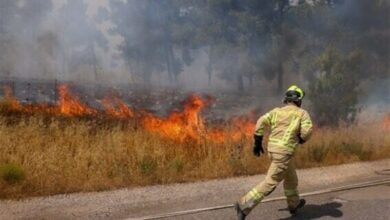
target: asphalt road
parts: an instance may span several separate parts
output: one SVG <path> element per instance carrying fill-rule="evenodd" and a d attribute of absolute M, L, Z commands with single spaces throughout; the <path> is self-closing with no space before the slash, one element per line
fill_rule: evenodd
<path fill-rule="evenodd" d="M 342 219 L 365 220 L 390 220 L 390 185 L 386 185 L 384 186 L 373 187 L 328 194 L 325 195 L 306 197 L 307 202 L 306 206 L 299 211 L 296 215 L 292 217 L 286 208 L 286 205 L 284 201 L 273 202 L 261 204 L 255 208 L 251 214 L 246 218 L 249 220 L 260 220 L 265 219 L 269 220 L 276 219 L 280 220 L 299 219 L 305 220 L 316 219 Z M 227 210 L 222 210 L 192 215 L 170 218 L 176 220 L 203 220 L 207 219 L 220 220 L 235 220 L 235 211 L 232 209 L 225 209 Z"/>
<path fill-rule="evenodd" d="M 264 175 L 249 176 L 190 183 L 133 188 L 101 192 L 81 193 L 32 198 L 18 201 L 6 200 L 0 201 L 0 220 L 50 220 L 54 219 L 65 220 L 128 220 L 146 216 L 191 209 L 230 204 L 234 202 L 261 180 L 264 179 Z M 379 219 L 390 220 L 390 185 L 379 186 L 307 197 L 307 205 L 293 218 L 286 209 L 285 201 L 272 202 L 261 204 L 248 216 L 247 220 L 264 219 L 351 219 L 357 220 L 370 219 Z M 298 171 L 299 183 L 299 189 L 301 193 L 309 192 L 374 180 L 389 179 L 390 173 L 381 171 L 390 169 L 390 159 L 378 161 L 308 169 Z M 171 218 L 168 219 L 199 220 L 235 220 L 235 211 L 232 209 L 221 210 Z M 283 196 L 282 187 L 278 187 L 268 198 Z"/>

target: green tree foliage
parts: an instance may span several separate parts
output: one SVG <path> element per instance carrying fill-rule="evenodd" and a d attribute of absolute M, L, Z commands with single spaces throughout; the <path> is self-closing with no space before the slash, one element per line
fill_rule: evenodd
<path fill-rule="evenodd" d="M 111 19 L 115 26 L 112 30 L 112 33 L 118 34 L 124 38 L 123 44 L 119 48 L 123 57 L 126 61 L 129 67 L 131 73 L 142 78 L 144 82 L 149 83 L 151 78 L 154 73 L 167 72 L 168 77 L 171 82 L 177 82 L 178 76 L 182 71 L 183 65 L 189 65 L 192 60 L 190 52 L 192 35 L 191 20 L 188 15 L 192 9 L 186 1 L 155 1 L 151 0 L 139 1 L 134 0 L 124 1 L 116 0 L 118 1 L 110 1 L 111 12 Z"/>
<path fill-rule="evenodd" d="M 339 121 L 349 122 L 353 122 L 355 118 L 358 108 L 358 97 L 360 93 L 359 88 L 359 77 L 360 73 L 361 53 L 357 51 L 352 52 L 346 56 L 342 54 L 336 49 L 330 45 L 325 51 L 317 60 L 316 65 L 318 68 L 318 78 L 310 84 L 309 95 L 310 100 L 313 106 L 313 110 L 318 125 L 338 125 Z"/>
<path fill-rule="evenodd" d="M 282 27 L 284 22 L 284 13 L 288 11 L 289 6 L 288 1 L 263 1 L 247 0 L 243 1 L 231 0 L 208 0 L 196 5 L 198 13 L 193 15 L 197 16 L 200 22 L 197 23 L 197 35 L 201 42 L 201 45 L 208 47 L 209 62 L 205 68 L 209 76 L 209 85 L 212 72 L 221 78 L 234 83 L 236 88 L 240 91 L 244 90 L 244 79 L 252 83 L 254 78 L 260 78 L 259 75 L 264 74 L 268 80 L 274 79 L 276 75 L 280 76 L 279 79 L 278 89 L 283 83 L 283 63 L 287 61 L 288 57 L 291 40 L 286 38 L 281 34 L 284 30 Z"/>
<path fill-rule="evenodd" d="M 185 67 L 193 64 L 195 59 L 206 60 L 203 70 L 208 75 L 209 87 L 213 86 L 212 79 L 218 77 L 238 91 L 256 90 L 259 81 L 266 81 L 274 87 L 274 93 L 280 95 L 288 84 L 293 83 L 308 84 L 314 97 L 321 95 L 321 99 L 312 98 L 312 105 L 321 124 L 336 124 L 340 121 L 353 121 L 359 97 L 355 92 L 365 80 L 383 80 L 389 78 L 390 42 L 390 2 L 382 0 L 301 0 L 297 1 L 281 0 L 132 0 L 109 0 L 109 8 L 101 8 L 96 19 L 88 17 L 86 1 L 72 1 L 68 0 L 59 11 L 63 32 L 57 35 L 52 33 L 39 35 L 37 47 L 42 47 L 47 54 L 59 54 L 52 49 L 60 50 L 58 44 L 63 44 L 64 69 L 57 71 L 71 73 L 81 65 L 90 65 L 97 76 L 98 62 L 94 47 L 106 48 L 107 41 L 92 20 L 99 23 L 107 21 L 111 25 L 110 34 L 121 37 L 118 60 L 124 61 L 133 77 L 148 84 L 155 78 L 167 79 L 174 85 L 180 84 L 179 78 Z M 52 7 L 52 0 L 20 1 L 0 0 L 0 50 L 7 53 L 0 53 L 0 70 L 4 76 L 5 70 L 12 72 L 7 66 L 4 61 L 14 39 L 11 28 L 21 26 L 19 34 L 33 37 L 40 24 L 42 16 L 48 13 Z M 321 102 L 323 95 L 337 93 L 338 99 L 325 103 Z M 325 112 L 335 108 L 339 109 L 331 115 Z"/>

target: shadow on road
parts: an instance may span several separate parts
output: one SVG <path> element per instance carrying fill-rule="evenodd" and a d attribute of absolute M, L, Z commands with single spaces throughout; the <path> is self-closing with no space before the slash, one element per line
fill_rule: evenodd
<path fill-rule="evenodd" d="M 301 209 L 298 212 L 295 216 L 293 216 L 286 218 L 278 219 L 281 220 L 304 219 L 306 220 L 311 219 L 315 219 L 327 216 L 336 218 L 344 216 L 343 215 L 342 211 L 338 209 L 343 205 L 341 203 L 335 202 L 330 202 L 332 203 L 328 203 L 320 205 L 306 205 Z M 281 209 L 278 211 L 287 211 L 287 209 Z"/>

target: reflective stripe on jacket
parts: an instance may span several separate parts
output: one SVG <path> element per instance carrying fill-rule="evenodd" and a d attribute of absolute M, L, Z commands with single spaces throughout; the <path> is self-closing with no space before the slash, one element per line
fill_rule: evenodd
<path fill-rule="evenodd" d="M 265 127 L 268 127 L 270 130 L 268 145 L 268 152 L 293 154 L 296 148 L 299 143 L 299 136 L 305 141 L 309 140 L 312 130 L 312 122 L 308 113 L 303 109 L 296 106 L 292 104 L 290 104 L 280 108 L 276 108 L 259 118 L 256 125 L 255 131 L 255 135 L 263 136 Z"/>

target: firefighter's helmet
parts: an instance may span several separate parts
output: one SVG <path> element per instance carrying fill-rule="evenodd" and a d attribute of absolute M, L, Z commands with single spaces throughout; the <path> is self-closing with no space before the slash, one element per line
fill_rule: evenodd
<path fill-rule="evenodd" d="M 285 94 L 284 103 L 293 102 L 297 104 L 301 102 L 305 95 L 305 93 L 302 89 L 295 85 L 291 85 L 287 90 Z"/>

